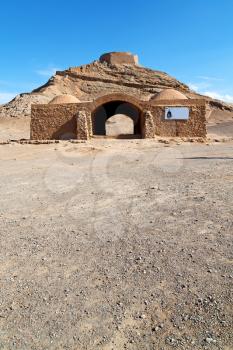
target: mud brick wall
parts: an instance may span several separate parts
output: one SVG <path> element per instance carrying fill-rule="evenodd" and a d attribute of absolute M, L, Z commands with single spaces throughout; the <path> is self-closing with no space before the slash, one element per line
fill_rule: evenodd
<path fill-rule="evenodd" d="M 174 100 L 152 101 L 151 105 L 147 108 L 151 110 L 154 120 L 155 135 L 173 137 L 177 136 L 182 137 L 206 137 L 206 121 L 205 114 L 206 116 L 205 100 L 193 100 L 189 99 L 187 100 Z M 189 120 L 165 120 L 165 107 L 187 107 L 190 109 L 189 116 Z"/>
<path fill-rule="evenodd" d="M 141 112 L 142 138 L 152 138 L 156 136 L 181 137 L 206 137 L 206 114 L 205 101 L 189 99 L 185 100 L 163 100 L 146 102 L 121 94 L 109 94 L 92 101 L 79 103 L 74 103 L 55 105 L 33 105 L 31 113 L 31 139 L 43 140 L 56 139 L 67 139 L 71 138 L 76 139 L 87 139 L 92 136 L 92 121 L 91 117 L 96 108 L 109 101 L 124 101 L 130 103 L 138 108 Z M 179 107 L 185 106 L 190 109 L 189 120 L 165 120 L 165 107 Z"/>
<path fill-rule="evenodd" d="M 31 130 L 30 135 L 31 139 L 43 140 L 48 139 L 66 139 L 64 138 L 74 135 L 70 138 L 76 138 L 77 132 L 77 127 L 76 114 L 78 109 L 77 104 L 73 104 L 50 105 L 32 105 L 31 114 Z"/>

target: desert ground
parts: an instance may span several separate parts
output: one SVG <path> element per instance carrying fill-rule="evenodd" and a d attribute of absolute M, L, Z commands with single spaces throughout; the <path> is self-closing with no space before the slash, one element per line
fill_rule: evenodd
<path fill-rule="evenodd" d="M 221 139 L 226 137 L 227 138 L 232 138 L 233 136 L 233 114 L 232 112 L 216 111 L 217 110 L 213 111 L 212 112 L 207 122 L 207 127 L 208 137 L 213 139 L 214 138 L 219 138 Z"/>
<path fill-rule="evenodd" d="M 161 350 L 174 349 L 195 350 L 204 349 L 233 350 L 232 315 L 232 291 L 233 273 L 232 269 L 233 193 L 233 150 L 232 123 L 229 116 L 229 121 L 218 124 L 219 120 L 208 125 L 210 138 L 206 143 L 179 142 L 175 140 L 163 143 L 155 140 L 126 140 L 96 139 L 83 143 L 63 142 L 37 145 L 12 142 L 0 146 L 0 185 L 1 189 L 0 224 L 1 235 L 0 246 L 0 275 L 1 285 L 0 308 L 0 349 L 71 350 L 96 349 L 107 350 L 136 349 Z M 29 138 L 29 120 L 12 119 L 0 120 L 0 140 Z"/>

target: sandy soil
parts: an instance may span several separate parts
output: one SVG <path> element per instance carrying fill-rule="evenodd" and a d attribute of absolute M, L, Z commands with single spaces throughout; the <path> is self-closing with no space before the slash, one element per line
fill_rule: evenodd
<path fill-rule="evenodd" d="M 23 118 L 0 118 L 0 141 L 5 141 L 13 139 L 15 140 L 24 139 L 22 138 L 29 139 L 30 137 L 30 118 L 26 117 L 21 117 Z"/>
<path fill-rule="evenodd" d="M 212 111 L 208 120 L 207 129 L 209 138 L 220 138 L 218 139 L 233 137 L 233 113 L 221 111 Z"/>
<path fill-rule="evenodd" d="M 199 144 L 161 144 L 151 140 L 94 140 L 84 144 L 72 144 L 65 141 L 55 145 L 22 145 L 14 143 L 0 146 L 0 185 L 1 189 L 0 222 L 0 273 L 1 285 L 0 308 L 0 349 L 26 349 L 65 349 L 69 350 L 86 349 L 116 350 L 131 349 L 165 350 L 174 348 L 188 350 L 210 349 L 229 350 L 233 349 L 231 296 L 233 278 L 232 265 L 233 143 Z"/>

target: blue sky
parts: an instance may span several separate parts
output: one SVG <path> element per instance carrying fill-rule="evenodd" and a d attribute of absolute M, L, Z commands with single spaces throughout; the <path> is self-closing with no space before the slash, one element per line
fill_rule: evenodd
<path fill-rule="evenodd" d="M 0 5 L 0 103 L 6 102 L 18 93 L 30 91 L 46 82 L 51 75 L 57 70 L 88 63 L 98 58 L 102 53 L 110 51 L 128 51 L 138 54 L 141 65 L 166 72 L 186 83 L 199 92 L 204 93 L 233 102 L 233 0 L 131 0 L 103 1 L 88 0 L 82 1 L 76 0 L 42 0 L 38 1 L 28 0 L 3 0 Z"/>

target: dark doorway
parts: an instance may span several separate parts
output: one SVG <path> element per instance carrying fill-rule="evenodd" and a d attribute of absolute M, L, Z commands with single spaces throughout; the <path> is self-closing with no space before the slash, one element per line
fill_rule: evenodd
<path fill-rule="evenodd" d="M 106 136 L 106 123 L 108 119 L 114 116 L 119 117 L 117 121 L 117 118 L 112 118 L 112 122 L 116 123 L 116 128 L 114 129 L 119 131 L 118 135 L 115 131 L 115 135 L 111 136 L 122 136 L 126 137 L 135 136 L 141 137 L 141 112 L 137 107 L 130 103 L 122 101 L 112 101 L 104 104 L 96 109 L 92 115 L 93 135 L 101 135 Z M 127 132 L 129 129 L 129 124 L 127 124 L 127 118 L 123 118 L 123 116 L 128 117 L 132 120 L 133 124 L 132 128 L 129 134 Z M 128 125 L 124 132 L 124 126 Z M 123 123 L 120 126 L 120 121 Z M 107 129 L 108 131 L 108 124 Z"/>

